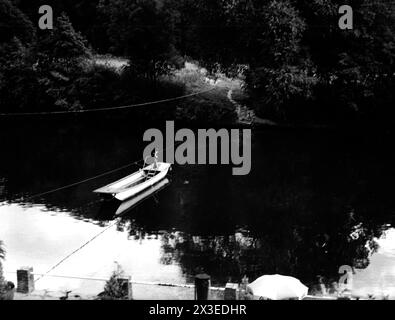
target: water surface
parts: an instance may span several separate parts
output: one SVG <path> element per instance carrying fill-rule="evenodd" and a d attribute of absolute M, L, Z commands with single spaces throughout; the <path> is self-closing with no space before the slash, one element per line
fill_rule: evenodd
<path fill-rule="evenodd" d="M 67 189 L 33 198 L 28 197 L 90 177 L 141 159 L 143 149 L 142 134 L 149 126 L 126 121 L 107 121 L 92 124 L 79 121 L 51 124 L 38 122 L 25 126 L 3 125 L 0 131 L 1 154 L 0 163 L 1 198 L 0 217 L 0 237 L 5 243 L 7 251 L 6 272 L 14 272 L 19 266 L 30 265 L 38 273 L 44 273 L 68 255 L 113 223 L 117 223 L 53 270 L 50 274 L 101 279 L 106 279 L 115 267 L 115 260 L 136 281 L 180 283 L 193 283 L 193 276 L 203 268 L 212 278 L 212 284 L 220 286 L 230 280 L 238 282 L 246 274 L 251 281 L 260 275 L 278 273 L 298 277 L 313 290 L 320 276 L 327 285 L 339 279 L 338 270 L 343 264 L 356 268 L 353 284 L 356 292 L 378 294 L 395 292 L 395 232 L 392 228 L 395 208 L 392 184 L 394 180 L 394 153 L 390 147 L 392 139 L 389 135 L 363 135 L 338 133 L 331 131 L 253 130 L 252 151 L 252 172 L 247 176 L 232 176 L 232 166 L 174 166 L 169 185 L 119 218 L 115 218 L 116 204 L 101 201 L 92 191 L 139 168 L 134 166 Z M 100 292 L 104 282 L 87 280 L 46 277 L 36 283 L 38 288 L 65 290 L 71 288 L 90 295 Z"/>

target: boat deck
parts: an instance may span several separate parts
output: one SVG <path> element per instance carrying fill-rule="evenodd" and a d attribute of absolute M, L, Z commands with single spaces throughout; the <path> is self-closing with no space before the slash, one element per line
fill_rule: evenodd
<path fill-rule="evenodd" d="M 109 194 L 115 195 L 137 186 L 151 179 L 152 179 L 162 171 L 166 169 L 165 163 L 158 163 L 158 166 L 155 168 L 151 165 L 141 170 L 110 184 L 93 191 L 96 193 Z"/>

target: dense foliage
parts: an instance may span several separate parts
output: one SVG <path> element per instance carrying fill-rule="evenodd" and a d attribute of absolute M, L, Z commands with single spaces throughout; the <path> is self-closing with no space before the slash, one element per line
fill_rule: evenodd
<path fill-rule="evenodd" d="M 0 29 L 1 34 L 0 51 L 0 112 L 23 112 L 76 110 L 114 106 L 181 95 L 184 88 L 178 84 L 164 84 L 156 77 L 168 71 L 162 66 L 166 61 L 164 53 L 168 48 L 163 48 L 163 53 L 158 43 L 152 45 L 154 30 L 151 38 L 147 38 L 148 32 L 144 32 L 139 37 L 141 46 L 138 51 L 132 51 L 132 46 L 137 40 L 129 35 L 116 41 L 112 37 L 109 41 L 115 49 L 118 42 L 118 50 L 114 49 L 114 53 L 125 55 L 134 60 L 130 67 L 126 67 L 121 72 L 109 66 L 95 63 L 90 44 L 80 32 L 76 31 L 65 11 L 55 15 L 54 30 L 45 30 L 33 29 L 31 20 L 11 1 L 7 0 L 0 0 L 0 15 L 3 21 L 7 21 L 9 25 L 1 24 Z M 33 5 L 21 2 L 20 6 L 33 18 Z M 158 13 L 152 4 L 147 10 L 155 10 L 147 13 L 153 23 Z M 97 3 L 99 10 L 105 10 L 105 2 Z M 110 21 L 104 22 L 109 33 L 112 29 Z M 130 43 L 130 47 L 125 46 L 124 51 L 120 51 L 124 43 Z M 119 18 L 115 17 L 114 26 Z M 35 20 L 40 15 L 35 14 Z M 136 34 L 134 28 L 131 34 Z M 157 52 L 151 51 L 157 47 Z M 151 56 L 145 52 L 152 52 Z M 146 45 L 152 46 L 147 49 Z M 146 16 L 144 12 L 142 19 Z M 58 7 L 55 3 L 54 8 Z"/>
<path fill-rule="evenodd" d="M 75 109 L 87 107 L 87 97 L 94 96 L 99 105 L 134 100 L 146 96 L 115 80 L 120 75 L 81 63 L 81 58 L 87 59 L 91 53 L 109 53 L 130 58 L 129 79 L 132 75 L 136 82 L 143 81 L 157 82 L 160 76 L 181 65 L 185 57 L 196 60 L 213 72 L 219 70 L 244 78 L 251 103 L 259 115 L 283 121 L 303 121 L 326 122 L 359 119 L 392 119 L 395 97 L 392 89 L 395 84 L 395 12 L 391 3 L 384 0 L 348 1 L 354 11 L 354 29 L 342 30 L 338 27 L 339 7 L 345 1 L 333 0 L 125 0 L 99 0 L 45 1 L 53 7 L 56 19 L 54 31 L 42 31 L 35 27 L 39 18 L 38 7 L 45 2 L 38 0 L 0 0 L 0 80 L 1 111 L 9 111 L 60 108 Z M 116 100 L 102 92 L 113 86 L 118 87 Z"/>

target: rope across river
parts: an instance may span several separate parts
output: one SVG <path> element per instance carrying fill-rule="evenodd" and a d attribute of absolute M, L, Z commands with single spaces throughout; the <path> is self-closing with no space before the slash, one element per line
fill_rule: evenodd
<path fill-rule="evenodd" d="M 215 87 L 209 89 L 176 97 L 148 102 L 134 104 L 122 106 L 114 107 L 101 108 L 85 109 L 79 110 L 57 111 L 34 112 L 18 113 L 12 112 L 14 113 L 0 113 L 0 116 L 4 117 L 9 116 L 41 116 L 52 115 L 73 114 L 90 113 L 117 110 L 127 109 L 146 106 L 150 105 L 161 104 L 175 101 L 199 95 L 213 91 Z"/>

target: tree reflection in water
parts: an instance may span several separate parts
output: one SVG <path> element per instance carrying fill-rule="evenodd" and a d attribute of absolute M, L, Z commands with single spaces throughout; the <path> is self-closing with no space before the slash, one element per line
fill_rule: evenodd
<path fill-rule="evenodd" d="M 386 228 L 394 224 L 395 199 L 393 193 L 395 151 L 392 147 L 395 134 L 360 134 L 325 131 L 252 130 L 252 172 L 246 177 L 233 177 L 229 166 L 174 166 L 171 185 L 158 194 L 158 201 L 150 200 L 133 209 L 128 216 L 123 217 L 119 229 L 128 230 L 132 239 L 141 240 L 152 235 L 162 240 L 162 264 L 178 263 L 187 276 L 192 277 L 200 266 L 212 276 L 212 282 L 222 284 L 229 280 L 238 281 L 246 274 L 251 280 L 263 274 L 278 273 L 295 276 L 307 284 L 317 283 L 319 275 L 326 284 L 339 280 L 339 266 L 349 265 L 355 268 L 367 268 L 370 256 L 378 248 L 374 238 L 380 236 Z M 59 187 L 139 159 L 143 150 L 142 133 L 149 127 L 134 128 L 128 121 L 106 121 L 103 130 L 97 130 L 97 124 L 74 123 L 72 127 L 42 126 L 32 125 L 17 131 L 1 127 L 3 157 L 0 158 L 0 199 L 16 203 L 21 196 L 26 197 Z M 34 198 L 27 206 L 42 203 L 50 210 L 65 210 L 76 218 L 98 222 L 112 220 L 116 209 L 108 207 L 97 199 L 92 190 L 138 170 L 137 166 L 62 191 Z"/>
<path fill-rule="evenodd" d="M 376 220 L 374 224 L 367 219 L 359 218 L 351 210 L 333 219 L 325 219 L 318 217 L 309 223 L 298 224 L 291 221 L 270 232 L 262 226 L 238 227 L 234 232 L 213 236 L 188 234 L 184 232 L 175 230 L 154 232 L 154 236 L 160 238 L 162 243 L 161 263 L 166 265 L 173 264 L 179 264 L 189 281 L 193 281 L 193 277 L 202 267 L 212 278 L 212 284 L 223 285 L 228 281 L 240 282 L 245 274 L 251 281 L 262 275 L 278 273 L 297 277 L 310 286 L 318 284 L 319 280 L 324 282 L 328 286 L 333 282 L 339 280 L 338 270 L 341 265 L 348 265 L 360 269 L 366 268 L 369 264 L 369 256 L 377 251 L 378 245 L 375 239 L 381 236 L 383 232 L 389 226 L 380 227 Z M 129 233 L 136 239 L 143 238 L 152 233 L 147 232 L 134 219 L 128 226 Z M 330 225 L 327 220 L 333 220 Z"/>

